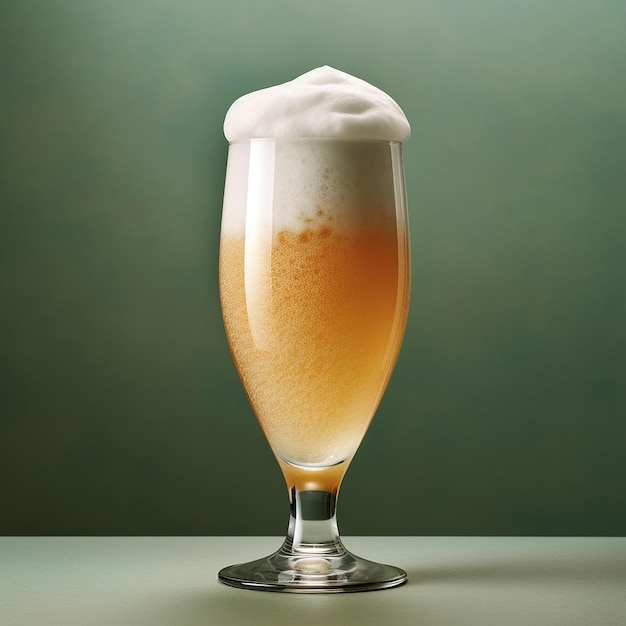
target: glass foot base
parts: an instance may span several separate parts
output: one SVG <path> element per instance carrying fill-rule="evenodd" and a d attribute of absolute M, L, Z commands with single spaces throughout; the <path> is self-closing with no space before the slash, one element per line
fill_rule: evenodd
<path fill-rule="evenodd" d="M 289 553 L 282 549 L 267 557 L 247 563 L 229 566 L 219 572 L 218 577 L 221 582 L 232 587 L 256 590 L 301 593 L 323 593 L 369 591 L 390 588 L 407 582 L 407 573 L 396 567 L 369 561 L 356 556 L 345 550 L 330 554 L 313 552 L 298 554 Z"/>

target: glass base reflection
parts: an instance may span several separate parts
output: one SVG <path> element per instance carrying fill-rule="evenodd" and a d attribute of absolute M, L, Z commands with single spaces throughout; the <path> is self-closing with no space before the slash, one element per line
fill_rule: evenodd
<path fill-rule="evenodd" d="M 341 544 L 330 546 L 322 544 L 309 546 L 305 551 L 301 549 L 296 553 L 289 550 L 289 539 L 279 550 L 270 556 L 247 563 L 229 566 L 219 572 L 218 577 L 221 582 L 232 587 L 255 590 L 300 593 L 328 593 L 370 591 L 390 588 L 401 585 L 407 581 L 407 574 L 402 569 L 392 566 L 373 562 L 356 556 L 347 551 Z"/>

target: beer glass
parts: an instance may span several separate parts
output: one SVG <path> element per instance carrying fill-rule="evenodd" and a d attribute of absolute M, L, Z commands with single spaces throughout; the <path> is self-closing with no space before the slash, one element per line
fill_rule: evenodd
<path fill-rule="evenodd" d="M 263 559 L 224 568 L 218 573 L 221 582 L 239 588 L 308 593 L 376 590 L 405 583 L 407 574 L 399 568 L 367 561 L 348 552 L 341 541 L 336 520 L 336 505 L 340 484 L 378 406 L 394 366 L 406 324 L 410 278 L 408 222 L 401 143 L 384 141 L 305 138 L 301 139 L 255 139 L 232 142 L 229 147 L 220 244 L 220 291 L 225 327 L 234 361 L 254 412 L 283 473 L 288 488 L 291 511 L 287 536 L 280 550 Z"/>

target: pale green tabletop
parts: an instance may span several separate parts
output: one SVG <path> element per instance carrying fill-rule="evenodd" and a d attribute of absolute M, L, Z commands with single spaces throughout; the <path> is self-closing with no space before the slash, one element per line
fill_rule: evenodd
<path fill-rule="evenodd" d="M 280 539 L 268 537 L 14 538 L 0 538 L 0 622 L 1 626 L 82 625 L 182 626 L 187 625 L 346 625 L 473 625 L 626 625 L 626 538 L 481 538 L 445 537 L 345 538 L 345 545 L 358 555 L 400 566 L 410 574 L 406 586 L 383 591 L 324 595 L 302 595 L 239 590 L 220 585 L 215 574 L 225 565 L 263 556 L 279 546 Z"/>

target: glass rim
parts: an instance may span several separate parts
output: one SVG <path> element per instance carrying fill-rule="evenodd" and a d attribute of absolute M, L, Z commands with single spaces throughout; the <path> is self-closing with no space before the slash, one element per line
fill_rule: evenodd
<path fill-rule="evenodd" d="M 296 137 L 258 137 L 239 139 L 228 141 L 228 146 L 233 145 L 247 143 L 265 142 L 282 143 L 342 143 L 346 144 L 361 143 L 396 145 L 402 146 L 404 142 L 395 140 L 368 138 L 345 138 L 317 136 L 298 136 Z"/>

